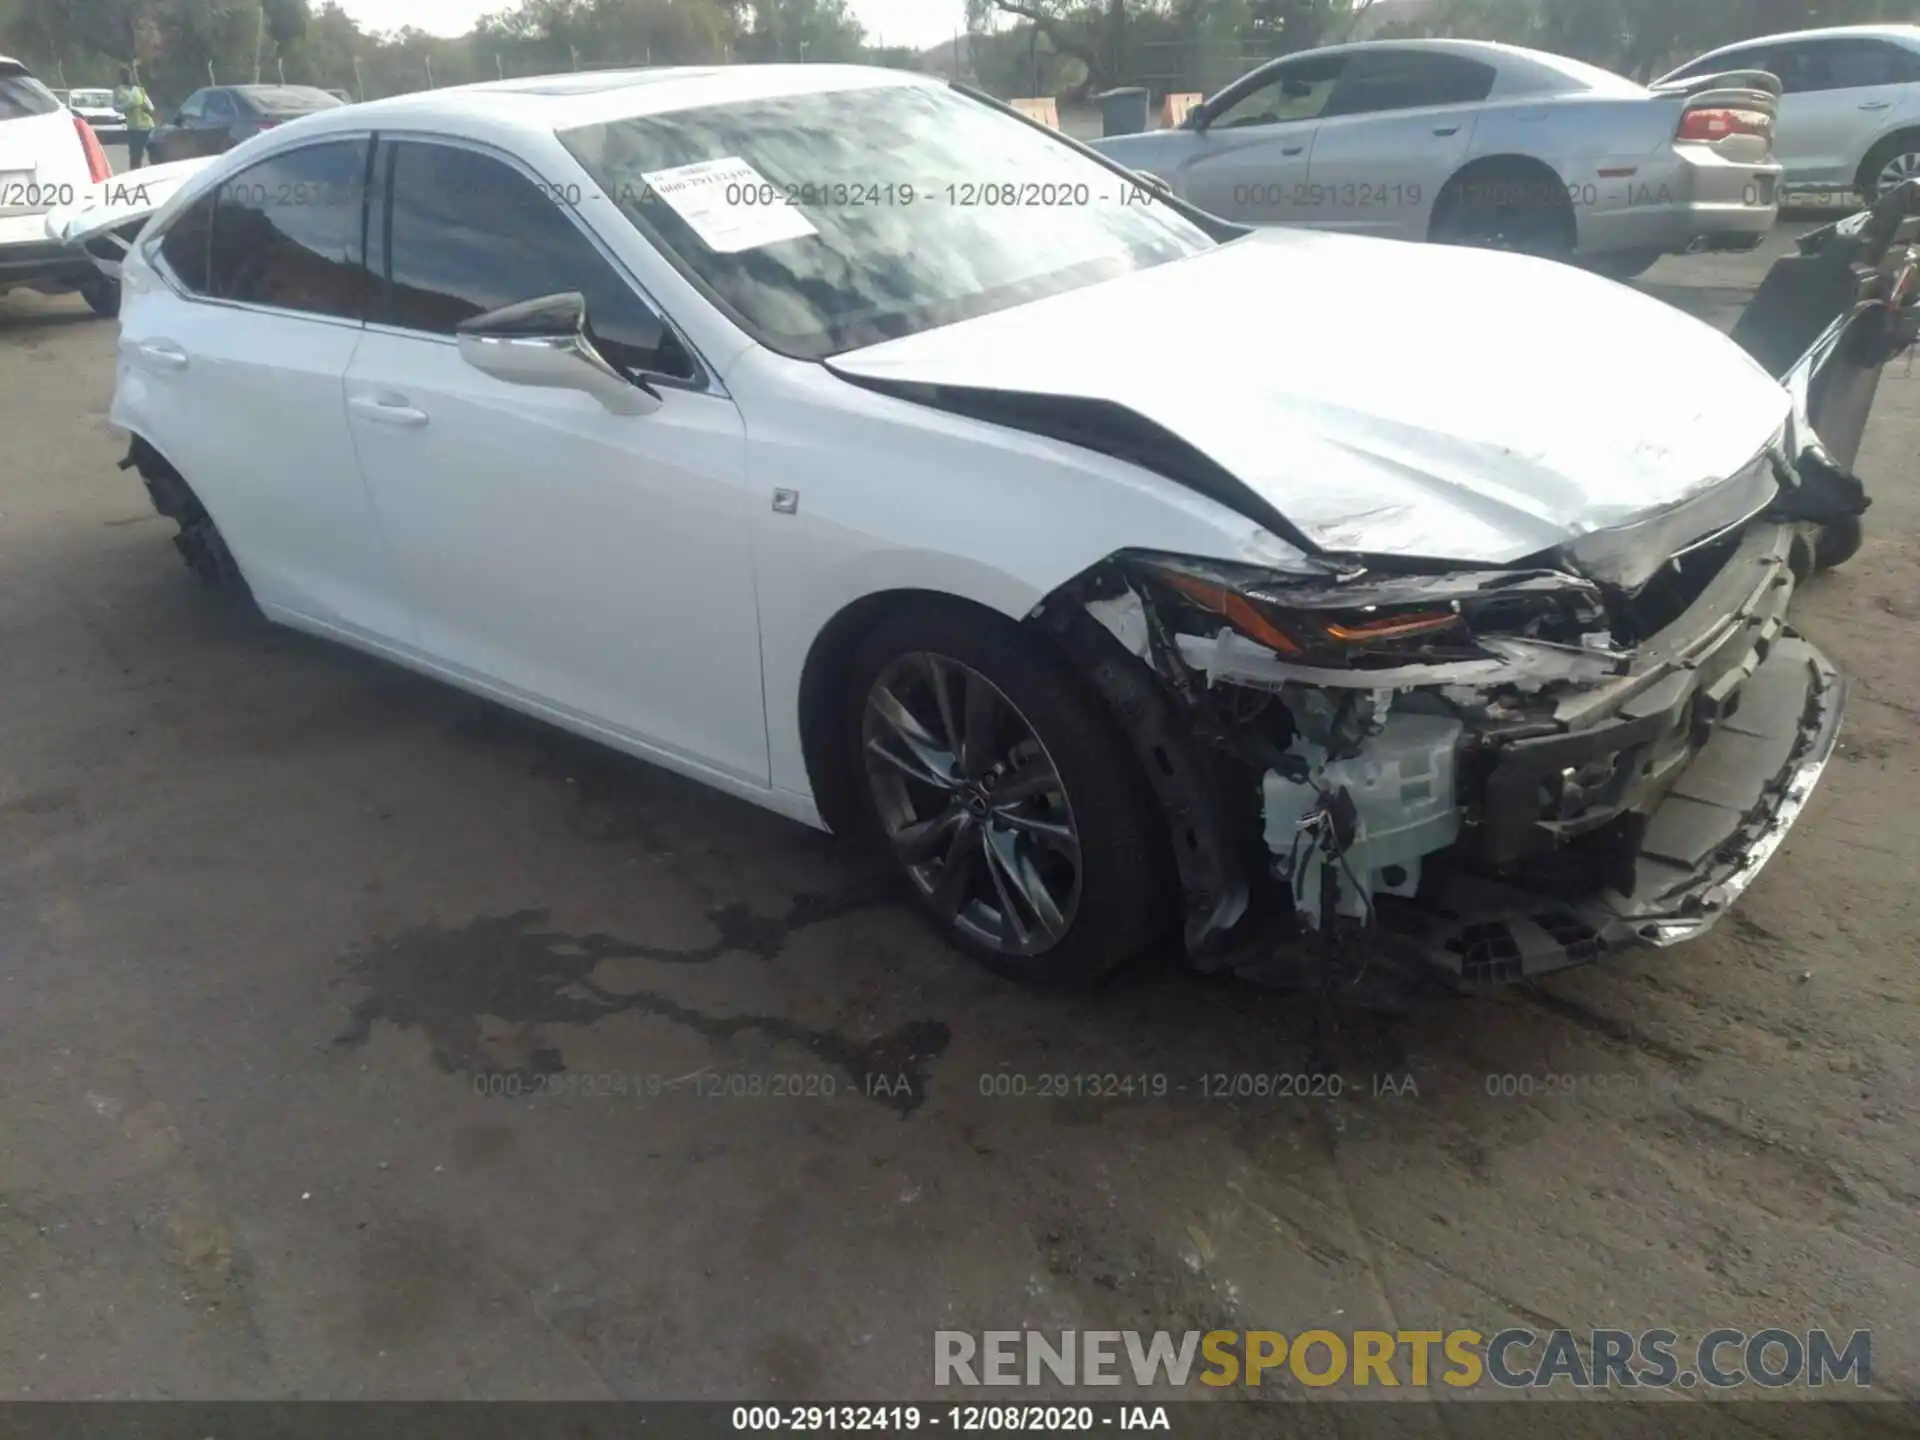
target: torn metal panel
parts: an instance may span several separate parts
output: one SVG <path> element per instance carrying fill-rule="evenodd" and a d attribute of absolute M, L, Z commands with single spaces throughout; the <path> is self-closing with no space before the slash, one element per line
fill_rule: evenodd
<path fill-rule="evenodd" d="M 1107 702 L 1136 753 L 1166 822 L 1184 899 L 1183 933 L 1189 956 L 1201 964 L 1249 909 L 1250 893 L 1246 870 L 1234 838 L 1236 827 L 1214 763 L 1195 741 L 1191 726 L 1160 679 L 1112 631 L 1075 606 L 1045 605 L 1034 619 L 1060 643 Z M 1125 605 L 1109 608 L 1124 615 Z"/>
<path fill-rule="evenodd" d="M 1431 907 L 1386 916 L 1387 942 L 1410 948 L 1470 989 L 1505 984 L 1589 962 L 1610 951 L 1640 945 L 1666 947 L 1700 936 L 1715 925 L 1757 876 L 1797 821 L 1836 747 L 1848 689 L 1825 656 L 1805 641 L 1789 635 L 1778 643 L 1750 681 L 1740 712 L 1707 740 L 1682 778 L 1642 826 L 1631 881 L 1568 903 L 1498 877 L 1462 873 L 1452 876 Z"/>

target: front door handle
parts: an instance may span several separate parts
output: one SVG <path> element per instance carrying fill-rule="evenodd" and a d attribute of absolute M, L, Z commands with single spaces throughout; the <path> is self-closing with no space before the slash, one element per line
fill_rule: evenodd
<path fill-rule="evenodd" d="M 189 361 L 186 352 L 176 343 L 169 340 L 154 340 L 139 343 L 136 348 L 138 355 L 156 369 L 178 371 L 187 368 Z"/>
<path fill-rule="evenodd" d="M 374 396 L 355 396 L 347 402 L 352 411 L 373 422 L 404 428 L 418 428 L 428 424 L 429 417 L 426 412 L 405 403 L 404 397 Z"/>
<path fill-rule="evenodd" d="M 1891 108 L 1893 102 L 1889 100 L 1862 102 L 1858 108 L 1864 111 L 1876 111 Z"/>
<path fill-rule="evenodd" d="M 1299 146 L 1282 148 L 1282 155 L 1288 157 L 1293 157 L 1304 153 L 1307 147 L 1303 145 Z"/>
<path fill-rule="evenodd" d="M 1435 128 L 1432 133 L 1437 136 L 1446 137 L 1452 136 L 1458 133 L 1460 129 L 1460 124 L 1447 127 Z"/>

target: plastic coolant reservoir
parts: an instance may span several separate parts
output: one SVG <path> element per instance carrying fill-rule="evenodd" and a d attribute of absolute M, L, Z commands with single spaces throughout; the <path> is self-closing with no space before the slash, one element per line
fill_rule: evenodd
<path fill-rule="evenodd" d="M 1381 733 L 1370 738 L 1358 756 L 1326 764 L 1324 749 L 1303 744 L 1296 747 L 1312 768 L 1312 783 L 1295 784 L 1270 771 L 1264 781 L 1265 840 L 1270 851 L 1282 859 L 1294 853 L 1301 823 L 1313 811 L 1319 798 L 1314 785 L 1331 792 L 1346 787 L 1358 811 L 1356 838 L 1346 854 L 1347 869 L 1367 889 L 1364 896 L 1354 892 L 1353 880 L 1341 874 L 1340 910 L 1357 918 L 1365 915 L 1372 893 L 1413 894 L 1419 885 L 1422 858 L 1454 843 L 1460 828 L 1456 783 L 1456 757 L 1463 726 L 1452 718 L 1412 713 L 1390 714 Z M 1307 873 L 1295 877 L 1297 897 L 1317 895 L 1322 854 L 1317 844 L 1302 840 L 1299 851 Z M 1310 922 L 1318 919 L 1310 902 L 1304 908 Z"/>

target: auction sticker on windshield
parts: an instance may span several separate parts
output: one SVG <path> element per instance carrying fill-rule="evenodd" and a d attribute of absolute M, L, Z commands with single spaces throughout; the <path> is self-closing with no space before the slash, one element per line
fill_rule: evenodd
<path fill-rule="evenodd" d="M 740 157 L 725 157 L 643 174 L 642 178 L 654 195 L 680 215 L 709 249 L 720 254 L 738 253 L 787 240 L 818 235 L 817 231 L 798 208 L 784 203 L 765 203 L 765 197 L 781 193 L 752 165 Z"/>

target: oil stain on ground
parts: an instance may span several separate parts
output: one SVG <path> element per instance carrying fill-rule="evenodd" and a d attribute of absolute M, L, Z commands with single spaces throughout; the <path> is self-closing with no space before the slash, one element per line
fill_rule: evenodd
<path fill-rule="evenodd" d="M 589 978 L 607 960 L 645 960 L 668 964 L 698 964 L 734 951 L 774 958 L 792 931 L 875 903 L 873 894 L 852 892 L 843 896 L 797 896 L 787 916 L 768 921 L 731 905 L 713 915 L 719 938 L 695 950 L 653 947 L 604 933 L 570 934 L 545 928 L 550 912 L 536 909 L 477 919 L 459 927 L 419 926 L 352 954 L 346 959 L 350 977 L 365 987 L 335 1044 L 355 1049 L 366 1043 L 377 1020 L 426 1034 L 436 1066 L 450 1073 L 534 1075 L 565 1072 L 564 1056 L 554 1047 L 533 1049 L 519 1065 L 503 1066 L 486 1047 L 482 1016 L 519 1026 L 590 1025 L 614 1015 L 635 1012 L 668 1021 L 719 1043 L 750 1031 L 808 1053 L 843 1072 L 861 1093 L 906 1115 L 925 1102 L 929 1066 L 951 1043 L 948 1025 L 933 1019 L 915 1020 L 867 1040 L 803 1025 L 779 1015 L 710 1015 L 655 990 L 604 990 Z M 869 1077 L 890 1082 L 868 1088 Z"/>

